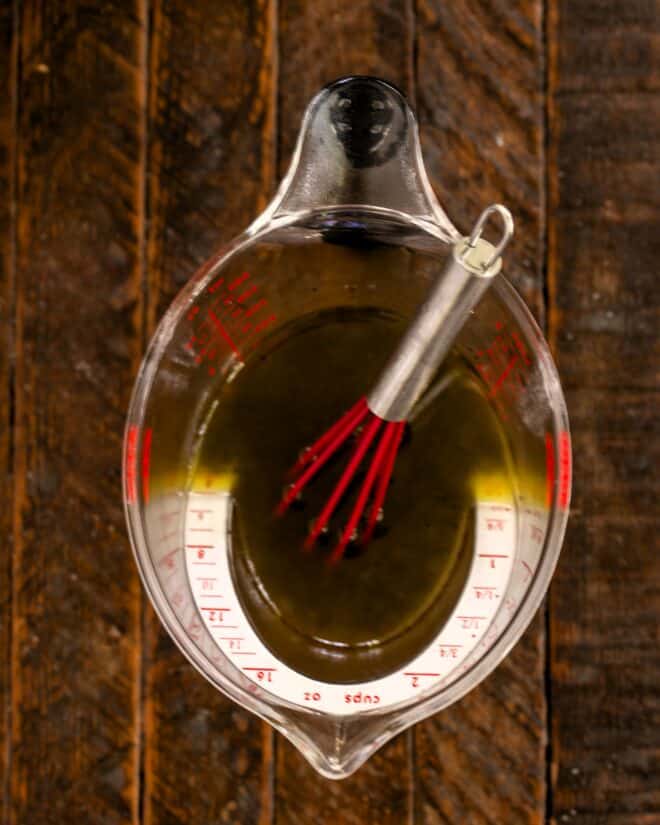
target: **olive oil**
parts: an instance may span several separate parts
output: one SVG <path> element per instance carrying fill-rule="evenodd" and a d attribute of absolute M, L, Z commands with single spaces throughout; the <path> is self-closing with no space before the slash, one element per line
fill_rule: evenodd
<path fill-rule="evenodd" d="M 305 489 L 304 499 L 281 518 L 274 513 L 300 449 L 314 440 L 372 386 L 406 327 L 402 319 L 377 309 L 337 309 L 293 322 L 218 389 L 200 442 L 191 484 L 193 490 L 225 485 L 235 501 L 231 551 L 234 578 L 245 612 L 262 641 L 287 665 L 317 680 L 351 683 L 380 677 L 406 664 L 432 640 L 450 616 L 469 573 L 474 543 L 474 504 L 479 493 L 477 479 L 491 478 L 496 496 L 512 500 L 511 464 L 502 427 L 477 377 L 458 353 L 452 353 L 412 415 L 385 502 L 384 518 L 374 539 L 365 548 L 357 541 L 337 565 L 327 562 L 354 502 L 362 477 L 349 489 L 323 540 L 310 552 L 302 548 L 310 525 L 325 503 L 349 457 L 351 444 Z"/>

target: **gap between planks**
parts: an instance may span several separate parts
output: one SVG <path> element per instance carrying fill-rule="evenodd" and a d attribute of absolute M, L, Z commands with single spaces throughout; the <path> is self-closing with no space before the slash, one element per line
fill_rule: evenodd
<path fill-rule="evenodd" d="M 19 128 L 19 103 L 18 94 L 20 55 L 20 9 L 19 0 L 11 2 L 11 44 L 9 88 L 10 94 L 10 129 L 8 165 L 9 171 L 9 195 L 10 203 L 8 285 L 8 317 L 6 341 L 8 356 L 7 387 L 9 432 L 8 437 L 7 472 L 11 503 L 8 507 L 10 546 L 9 558 L 6 563 L 7 581 L 7 591 L 9 599 L 7 637 L 4 653 L 7 677 L 7 690 L 4 709 L 5 725 L 3 796 L 3 822 L 9 823 L 11 807 L 11 775 L 13 751 L 13 740 L 15 673 L 14 663 L 16 659 L 14 632 L 16 624 L 16 572 L 15 567 L 16 549 L 20 541 L 21 512 L 23 498 L 18 496 L 17 481 L 19 471 L 24 472 L 24 466 L 19 467 L 18 456 L 22 454 L 18 441 L 16 401 L 17 393 L 16 361 L 20 327 L 18 323 L 17 272 L 18 250 L 18 205 L 19 183 L 18 156 Z"/>

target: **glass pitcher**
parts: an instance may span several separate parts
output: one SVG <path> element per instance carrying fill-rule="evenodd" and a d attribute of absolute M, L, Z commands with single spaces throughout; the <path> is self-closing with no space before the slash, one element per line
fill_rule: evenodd
<path fill-rule="evenodd" d="M 348 77 L 325 87 L 308 105 L 291 166 L 272 202 L 245 232 L 222 249 L 195 274 L 173 302 L 154 335 L 136 381 L 125 431 L 123 481 L 128 529 L 143 583 L 163 624 L 189 661 L 226 696 L 271 723 L 326 777 L 343 779 L 399 731 L 455 702 L 487 676 L 518 640 L 542 601 L 559 554 L 567 519 L 571 480 L 570 436 L 562 388 L 543 336 L 515 290 L 500 272 L 459 334 L 452 353 L 416 410 L 409 459 L 404 456 L 387 502 L 385 536 L 328 572 L 322 565 L 323 547 L 305 555 L 291 538 L 309 516 L 304 513 L 276 522 L 272 498 L 285 482 L 278 461 L 311 435 L 315 417 L 324 414 L 330 424 L 351 392 L 360 393 L 416 310 L 455 244 L 463 238 L 436 200 L 424 170 L 414 116 L 399 90 L 376 78 Z"/>

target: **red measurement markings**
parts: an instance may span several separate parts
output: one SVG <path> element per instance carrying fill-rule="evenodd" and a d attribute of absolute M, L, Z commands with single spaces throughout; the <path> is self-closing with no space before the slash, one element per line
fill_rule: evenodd
<path fill-rule="evenodd" d="M 142 447 L 141 473 L 142 477 L 142 491 L 145 504 L 149 502 L 149 489 L 150 467 L 151 454 L 152 436 L 152 428 L 146 428 L 144 432 Z"/>
<path fill-rule="evenodd" d="M 438 677 L 441 675 L 439 673 L 419 672 L 404 672 L 403 676 L 410 678 L 412 687 L 419 687 L 420 685 L 419 679 L 425 677 Z"/>
<path fill-rule="evenodd" d="M 229 292 L 233 292 L 236 289 L 250 277 L 248 272 L 244 272 L 239 276 L 229 285 L 228 290 Z"/>
<path fill-rule="evenodd" d="M 431 677 L 438 677 L 442 674 L 437 673 L 425 672 L 404 672 L 404 676 L 408 676 Z"/>
<path fill-rule="evenodd" d="M 137 460 L 137 450 L 139 430 L 136 425 L 131 425 L 128 430 L 126 441 L 126 448 L 125 471 L 126 493 L 127 500 L 129 504 L 135 504 L 137 497 L 136 466 Z"/>
<path fill-rule="evenodd" d="M 175 548 L 171 550 L 159 560 L 158 564 L 162 566 L 163 565 L 170 569 L 174 568 L 174 557 L 176 553 L 180 552 L 182 548 Z"/>
<path fill-rule="evenodd" d="M 240 358 L 240 354 L 237 346 L 234 342 L 226 328 L 224 326 L 222 322 L 213 311 L 214 310 L 208 309 L 208 317 L 215 328 L 218 335 L 225 341 L 232 352 Z M 216 355 L 215 351 L 213 354 Z"/>
<path fill-rule="evenodd" d="M 194 550 L 196 555 L 197 559 L 201 560 L 205 558 L 208 550 L 213 550 L 213 545 L 187 543 L 186 546 L 187 549 Z M 215 564 L 215 562 L 210 562 L 211 564 Z"/>
<path fill-rule="evenodd" d="M 344 697 L 345 703 L 350 704 L 350 703 L 357 704 L 372 704 L 376 705 L 381 703 L 381 699 L 379 694 L 373 694 L 363 693 L 361 690 L 353 694 L 346 693 Z"/>
<path fill-rule="evenodd" d="M 540 544 L 543 538 L 544 532 L 542 528 L 536 525 L 530 525 L 530 532 L 531 538 L 535 543 Z"/>
<path fill-rule="evenodd" d="M 276 315 L 267 314 L 268 304 L 266 299 L 258 296 L 258 285 L 247 283 L 251 277 L 248 272 L 243 272 L 228 283 L 221 277 L 207 288 L 207 295 L 197 299 L 204 302 L 203 309 L 198 305 L 189 310 L 188 319 L 192 325 L 192 333 L 186 345 L 195 355 L 195 362 L 200 365 L 205 364 L 209 374 L 214 375 L 218 366 L 230 352 L 242 362 L 245 352 L 254 348 L 259 338 L 276 320 Z"/>
<path fill-rule="evenodd" d="M 496 569 L 496 560 L 501 559 L 508 559 L 510 555 L 504 554 L 478 553 L 478 558 L 484 558 L 489 560 L 489 565 L 491 569 Z"/>
<path fill-rule="evenodd" d="M 479 630 L 480 622 L 485 621 L 488 617 L 478 616 L 457 616 L 457 618 L 461 623 L 461 628 L 464 630 Z M 476 638 L 476 634 L 472 633 L 472 638 Z"/>
<path fill-rule="evenodd" d="M 501 518 L 496 518 L 486 517 L 486 527 L 487 531 L 503 532 L 505 524 L 505 519 Z"/>
<path fill-rule="evenodd" d="M 569 503 L 571 482 L 571 450 L 570 437 L 567 431 L 562 431 L 559 435 L 559 506 L 563 509 L 567 509 Z"/>
<path fill-rule="evenodd" d="M 231 612 L 231 608 L 224 608 L 213 606 L 200 606 L 200 610 L 205 613 L 207 619 L 210 623 L 217 622 L 224 624 L 223 619 L 223 613 Z"/>
<path fill-rule="evenodd" d="M 236 317 L 239 315 L 244 315 L 246 314 L 241 305 L 243 304 L 257 292 L 257 288 L 254 284 L 245 291 L 236 299 L 238 304 L 239 304 L 239 308 L 232 313 L 232 317 Z"/>
<path fill-rule="evenodd" d="M 242 646 L 242 643 L 245 639 L 242 637 L 236 637 L 232 636 L 230 637 L 218 637 L 223 641 L 228 642 L 230 651 L 239 652 Z"/>
<path fill-rule="evenodd" d="M 517 332 L 509 329 L 500 322 L 495 325 L 496 333 L 490 344 L 484 349 L 476 352 L 476 367 L 488 387 L 490 396 L 494 397 L 505 387 L 520 387 L 524 385 L 524 375 L 532 360 L 523 341 Z"/>
<path fill-rule="evenodd" d="M 207 533 L 210 532 L 214 532 L 213 528 L 212 528 L 191 527 L 187 529 L 191 532 L 203 532 Z"/>
<path fill-rule="evenodd" d="M 499 594 L 495 593 L 496 589 L 495 587 L 478 586 L 474 586 L 475 595 L 476 599 L 484 601 L 486 600 L 491 601 L 500 598 Z"/>
<path fill-rule="evenodd" d="M 453 644 L 439 644 L 439 654 L 441 658 L 458 658 L 458 653 L 459 649 L 463 647 L 463 645 Z"/>
<path fill-rule="evenodd" d="M 261 321 L 256 325 L 254 329 L 255 333 L 261 333 L 274 323 L 276 319 L 276 315 L 272 315 L 267 318 Z"/>
<path fill-rule="evenodd" d="M 266 299 L 261 299 L 252 306 L 249 310 L 244 313 L 243 318 L 246 319 L 252 317 L 268 305 Z M 247 326 L 243 328 L 243 331 L 247 331 L 249 327 Z"/>
<path fill-rule="evenodd" d="M 551 434 L 547 432 L 545 441 L 546 447 L 546 502 L 549 509 L 553 505 L 555 486 L 557 483 L 557 504 L 562 509 L 566 509 L 569 505 L 571 482 L 571 444 L 568 432 L 561 431 L 558 438 L 558 469 L 556 465 L 554 442 Z"/>
<path fill-rule="evenodd" d="M 191 508 L 189 512 L 196 514 L 199 521 L 203 520 L 206 514 L 211 514 L 213 511 L 210 509 Z"/>
<path fill-rule="evenodd" d="M 554 496 L 555 474 L 555 462 L 554 443 L 551 433 L 546 433 L 545 441 L 546 455 L 546 503 L 548 508 L 551 508 Z"/>
<path fill-rule="evenodd" d="M 245 667 L 241 668 L 247 672 L 255 672 L 256 677 L 259 681 L 272 683 L 273 679 L 273 674 L 278 671 L 274 668 Z"/>

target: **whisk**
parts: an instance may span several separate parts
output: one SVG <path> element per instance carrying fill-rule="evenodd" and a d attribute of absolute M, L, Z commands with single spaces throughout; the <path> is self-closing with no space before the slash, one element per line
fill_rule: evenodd
<path fill-rule="evenodd" d="M 481 214 L 469 238 L 461 238 L 455 243 L 447 263 L 370 393 L 361 398 L 314 443 L 302 451 L 289 476 L 293 480 L 286 489 L 277 509 L 278 515 L 283 515 L 304 489 L 357 430 L 358 438 L 344 471 L 322 510 L 314 521 L 305 542 L 305 548 L 311 549 L 324 531 L 366 456 L 373 447 L 372 458 L 351 512 L 330 559 L 338 562 L 350 543 L 357 540 L 360 523 L 366 511 L 366 520 L 359 534 L 359 542 L 365 546 L 371 539 L 378 522 L 382 519 L 384 503 L 407 422 L 414 407 L 425 391 L 473 309 L 501 267 L 501 255 L 513 233 L 513 222 L 509 209 L 494 203 Z M 495 247 L 482 237 L 482 231 L 489 217 L 495 213 L 499 214 L 505 227 L 501 239 Z"/>

